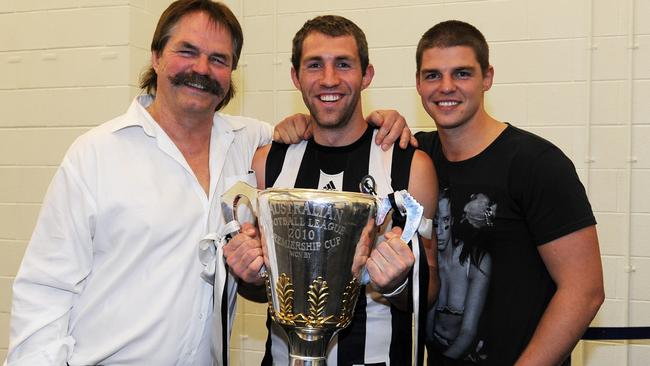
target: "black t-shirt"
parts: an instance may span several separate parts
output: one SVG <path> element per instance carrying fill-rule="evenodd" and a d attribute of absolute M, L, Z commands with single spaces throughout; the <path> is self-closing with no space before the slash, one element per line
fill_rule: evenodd
<path fill-rule="evenodd" d="M 441 269 L 441 293 L 438 304 L 430 311 L 428 323 L 428 352 L 434 364 L 452 365 L 469 364 L 494 365 L 512 365 L 528 343 L 556 288 L 537 250 L 537 246 L 596 223 L 583 186 L 579 180 L 572 162 L 554 145 L 538 136 L 509 125 L 496 140 L 477 156 L 458 162 L 450 162 L 444 156 L 437 132 L 421 133 L 416 134 L 421 149 L 428 153 L 434 161 L 440 186 L 438 219 L 447 221 L 439 221 L 438 238 L 448 239 L 447 246 L 439 241 L 439 265 Z M 462 335 L 471 335 L 471 342 L 462 339 Z M 464 302 L 458 300 L 459 291 L 464 294 Z M 460 361 L 452 361 L 450 355 Z"/>

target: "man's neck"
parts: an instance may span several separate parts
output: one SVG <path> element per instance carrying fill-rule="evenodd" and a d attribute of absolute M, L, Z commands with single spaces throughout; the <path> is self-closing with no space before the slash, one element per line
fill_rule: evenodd
<path fill-rule="evenodd" d="M 190 145 L 186 148 L 200 148 L 200 146 L 190 146 L 201 141 L 209 141 L 212 127 L 213 115 L 188 115 L 185 113 L 174 111 L 163 107 L 154 100 L 147 110 L 155 121 L 156 121 L 175 144 L 181 148 L 181 146 Z"/>
<path fill-rule="evenodd" d="M 469 159 L 479 154 L 492 144 L 508 125 L 493 118 L 486 113 L 484 113 L 472 121 L 456 128 L 448 129 L 438 129 L 443 152 L 447 160 L 455 162 Z"/>
<path fill-rule="evenodd" d="M 358 140 L 363 135 L 367 128 L 367 124 L 361 112 L 355 114 L 345 126 L 336 128 L 324 128 L 315 123 L 314 128 L 314 139 L 319 145 L 336 147 L 337 146 L 346 146 L 351 144 Z"/>
<path fill-rule="evenodd" d="M 213 115 L 186 115 L 182 113 L 175 113 L 172 111 L 161 107 L 154 101 L 147 109 L 151 116 L 161 127 L 173 142 L 181 153 L 192 170 L 199 183 L 207 194 L 209 194 L 210 178 L 209 163 L 210 143 Z"/>

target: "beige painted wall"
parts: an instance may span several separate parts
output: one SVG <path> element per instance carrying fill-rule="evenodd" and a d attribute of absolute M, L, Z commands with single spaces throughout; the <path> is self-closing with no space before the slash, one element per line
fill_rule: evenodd
<path fill-rule="evenodd" d="M 382 0 L 330 1 L 298 0 L 226 0 L 239 17 L 246 37 L 241 69 L 237 74 L 239 94 L 227 111 L 272 121 L 304 108 L 289 79 L 290 38 L 304 21 L 318 14 L 335 13 L 351 18 L 366 31 L 376 75 L 371 88 L 364 93 L 364 109 L 398 108 L 414 128 L 432 128 L 432 123 L 422 109 L 414 88 L 414 49 L 419 36 L 434 23 L 452 17 L 477 24 L 491 43 L 491 60 L 496 69 L 495 84 L 488 96 L 488 107 L 496 117 L 540 134 L 559 145 L 574 161 L 596 212 L 605 272 L 607 300 L 594 323 L 601 326 L 650 325 L 650 190 L 650 59 L 650 1 L 646 0 Z M 44 192 L 69 143 L 80 133 L 124 111 L 137 91 L 137 77 L 148 59 L 148 46 L 157 18 L 170 0 L 0 0 L 0 203 L 0 360 L 4 359 L 8 342 L 11 284 L 35 222 Z M 233 343 L 233 365 L 258 365 L 264 343 L 264 306 L 240 302 Z M 579 349 L 575 364 L 598 365 L 646 365 L 650 355 L 648 341 L 631 344 L 586 342 Z"/>

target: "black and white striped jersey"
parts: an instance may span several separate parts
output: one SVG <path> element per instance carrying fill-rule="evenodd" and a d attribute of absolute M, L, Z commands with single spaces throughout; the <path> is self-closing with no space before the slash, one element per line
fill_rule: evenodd
<path fill-rule="evenodd" d="M 351 145 L 340 147 L 331 147 L 319 145 L 311 140 L 292 145 L 274 143 L 267 158 L 265 179 L 267 187 L 286 188 L 286 187 L 327 189 L 358 192 L 361 179 L 369 174 L 375 179 L 377 193 L 383 197 L 394 191 L 407 188 L 414 149 L 403 150 L 398 147 L 384 151 L 373 142 L 376 131 L 369 127 L 362 137 Z M 421 365 L 423 357 L 421 347 L 413 348 L 413 313 L 418 321 L 416 332 L 422 334 L 425 314 L 428 268 L 425 259 L 419 261 L 419 253 L 424 253 L 416 234 L 411 241 L 417 259 L 409 279 L 408 291 L 410 295 L 409 311 L 403 311 L 391 305 L 389 301 L 370 286 L 363 286 L 354 313 L 352 323 L 335 337 L 329 346 L 327 366 L 378 365 Z M 288 364 L 288 345 L 283 330 L 271 321 L 266 321 L 269 334 L 266 344 L 266 352 L 262 365 L 284 366 Z M 396 214 L 381 228 L 388 231 L 391 225 L 403 225 L 403 219 Z M 423 317 L 418 316 L 422 308 Z M 383 235 L 376 240 L 383 240 Z"/>

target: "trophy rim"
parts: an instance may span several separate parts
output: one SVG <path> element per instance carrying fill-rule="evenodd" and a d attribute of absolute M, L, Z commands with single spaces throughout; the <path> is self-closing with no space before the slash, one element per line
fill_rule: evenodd
<path fill-rule="evenodd" d="M 326 199 L 332 199 L 337 197 L 346 198 L 355 198 L 376 202 L 376 197 L 370 194 L 358 192 L 325 190 L 319 189 L 297 188 L 267 188 L 259 193 L 260 196 L 268 196 L 276 194 L 280 194 L 295 195 L 297 199 L 319 200 L 319 198 Z M 313 194 L 313 198 L 309 196 Z"/>

